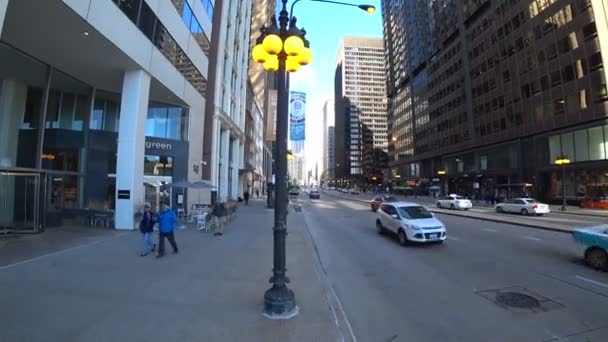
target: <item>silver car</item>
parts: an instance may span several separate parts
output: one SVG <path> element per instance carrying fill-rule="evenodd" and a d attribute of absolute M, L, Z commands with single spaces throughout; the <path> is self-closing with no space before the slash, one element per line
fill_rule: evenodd
<path fill-rule="evenodd" d="M 496 212 L 501 213 L 517 213 L 521 214 L 525 216 L 530 215 L 540 215 L 546 214 L 550 212 L 549 206 L 547 204 L 541 203 L 531 198 L 515 198 L 506 200 L 502 203 L 500 203 L 495 206 Z"/>

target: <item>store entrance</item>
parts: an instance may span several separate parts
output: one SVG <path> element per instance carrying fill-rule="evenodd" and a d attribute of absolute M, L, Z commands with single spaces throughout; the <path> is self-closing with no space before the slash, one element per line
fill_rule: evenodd
<path fill-rule="evenodd" d="M 160 207 L 162 203 L 165 203 L 172 207 L 172 186 L 171 188 L 172 177 L 164 176 L 144 176 L 144 196 L 145 202 L 150 204 L 153 211 L 155 212 L 159 212 L 161 208 Z"/>
<path fill-rule="evenodd" d="M 41 179 L 40 174 L 34 173 L 5 172 L 0 171 L 0 206 L 0 233 L 33 233 L 41 231 L 43 226 L 40 221 L 40 199 Z"/>

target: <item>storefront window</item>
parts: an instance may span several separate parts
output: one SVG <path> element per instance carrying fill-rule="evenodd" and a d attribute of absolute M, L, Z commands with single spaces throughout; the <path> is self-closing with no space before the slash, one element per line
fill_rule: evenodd
<path fill-rule="evenodd" d="M 605 159 L 605 145 L 603 127 L 594 127 L 589 129 L 589 146 L 590 160 L 600 160 Z"/>
<path fill-rule="evenodd" d="M 589 160 L 589 148 L 587 130 L 579 130 L 574 132 L 575 148 L 575 156 L 574 161 L 585 161 Z"/>
<path fill-rule="evenodd" d="M 47 169 L 54 170 L 67 171 L 78 172 L 79 164 L 79 149 L 61 148 L 49 148 L 45 147 L 43 151 L 42 158 L 42 168 Z"/>
<path fill-rule="evenodd" d="M 574 144 L 572 131 L 568 133 L 565 133 L 561 135 L 561 147 L 562 155 L 566 155 L 565 156 L 574 160 L 575 156 L 574 155 Z"/>
<path fill-rule="evenodd" d="M 101 130 L 113 132 L 118 132 L 120 108 L 120 98 L 118 94 L 112 94 L 100 91 L 97 91 L 95 95 L 94 109 L 91 115 L 91 121 L 90 128 L 94 130 Z"/>
<path fill-rule="evenodd" d="M 48 101 L 45 127 L 48 129 L 61 129 L 78 131 L 82 131 L 84 126 L 85 120 L 90 110 L 90 101 L 91 87 L 64 74 L 54 70 L 51 77 L 51 88 Z"/>
<path fill-rule="evenodd" d="M 48 67 L 30 58 L 8 46 L 0 43 L 0 167 L 36 167 L 36 158 L 38 146 L 38 131 L 43 108 L 44 89 L 48 79 Z"/>
<path fill-rule="evenodd" d="M 144 175 L 159 176 L 173 176 L 173 157 L 165 156 L 158 156 L 146 155 L 144 159 Z"/>
<path fill-rule="evenodd" d="M 554 135 L 549 138 L 549 147 L 550 153 L 549 155 L 551 164 L 554 164 L 557 159 L 561 156 L 561 149 L 560 136 L 558 135 Z"/>

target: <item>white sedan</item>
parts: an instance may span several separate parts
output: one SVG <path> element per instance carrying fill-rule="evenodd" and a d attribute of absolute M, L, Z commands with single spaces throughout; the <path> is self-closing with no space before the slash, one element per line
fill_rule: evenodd
<path fill-rule="evenodd" d="M 466 210 L 472 208 L 472 204 L 470 200 L 458 195 L 454 194 L 450 194 L 450 195 L 443 197 L 438 200 L 436 204 L 437 208 L 463 209 Z"/>
<path fill-rule="evenodd" d="M 383 234 L 386 231 L 390 231 L 398 235 L 400 245 L 405 245 L 411 242 L 436 242 L 441 243 L 447 238 L 445 225 L 424 207 L 414 203 L 400 202 L 382 203 L 377 213 L 376 227 L 379 234 Z"/>
<path fill-rule="evenodd" d="M 541 203 L 531 198 L 516 198 L 506 200 L 502 203 L 497 204 L 495 208 L 498 213 L 506 212 L 511 213 L 519 213 L 525 216 L 528 215 L 541 215 L 546 214 L 550 212 L 549 205 Z"/>

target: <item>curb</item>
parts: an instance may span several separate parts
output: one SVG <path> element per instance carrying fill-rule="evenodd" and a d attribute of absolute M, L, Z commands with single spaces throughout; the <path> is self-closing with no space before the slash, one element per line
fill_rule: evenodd
<path fill-rule="evenodd" d="M 428 208 L 430 212 L 448 215 L 462 217 L 484 221 L 499 223 L 503 223 L 526 227 L 557 232 L 564 233 L 572 233 L 572 231 L 570 230 L 560 228 L 537 225 L 529 223 L 517 222 L 501 219 L 489 217 L 481 217 L 466 215 L 457 212 L 451 211 L 453 212 L 439 210 L 431 208 Z M 344 197 L 326 193 L 326 194 L 335 198 L 338 198 L 355 202 L 366 203 L 370 202 L 361 200 Z"/>

